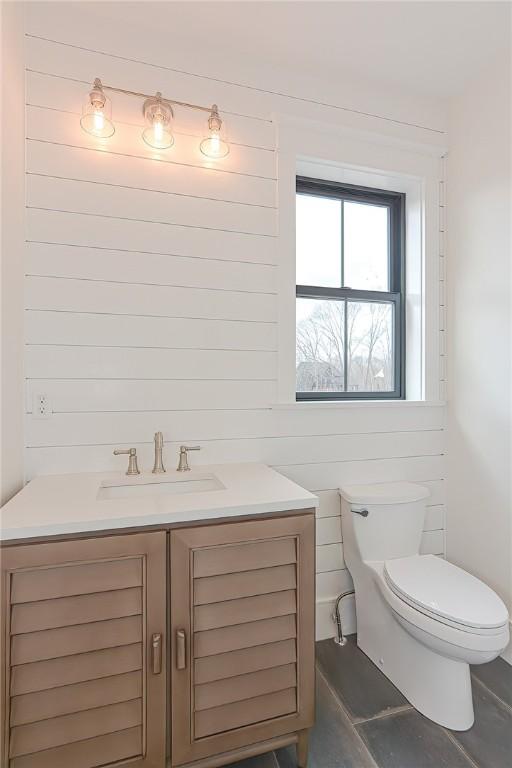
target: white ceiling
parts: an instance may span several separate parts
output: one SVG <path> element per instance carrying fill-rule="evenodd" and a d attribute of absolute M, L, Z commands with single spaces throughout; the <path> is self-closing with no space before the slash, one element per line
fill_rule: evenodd
<path fill-rule="evenodd" d="M 512 2 L 433 0 L 423 2 L 383 0 L 334 1 L 314 0 L 237 0 L 221 2 L 188 0 L 184 2 L 104 2 L 96 5 L 97 12 L 113 17 L 121 11 L 124 20 L 148 29 L 168 30 L 170 48 L 178 38 L 182 42 L 192 38 L 204 49 L 210 49 L 215 62 L 215 51 L 220 52 L 223 62 L 235 67 L 242 60 L 253 67 L 263 60 L 267 66 L 291 68 L 295 74 L 310 78 L 323 77 L 330 80 L 355 73 L 366 82 L 404 88 L 420 95 L 446 99 L 462 91 L 497 52 L 510 47 Z"/>

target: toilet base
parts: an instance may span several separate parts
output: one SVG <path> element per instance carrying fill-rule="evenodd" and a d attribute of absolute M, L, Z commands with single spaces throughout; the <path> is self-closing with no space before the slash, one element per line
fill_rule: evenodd
<path fill-rule="evenodd" d="M 409 634 L 383 599 L 373 584 L 366 583 L 364 601 L 358 601 L 356 586 L 357 645 L 403 694 L 418 711 L 436 723 L 453 730 L 462 731 L 470 729 L 474 722 L 474 714 L 469 663 L 457 661 L 438 654 Z"/>

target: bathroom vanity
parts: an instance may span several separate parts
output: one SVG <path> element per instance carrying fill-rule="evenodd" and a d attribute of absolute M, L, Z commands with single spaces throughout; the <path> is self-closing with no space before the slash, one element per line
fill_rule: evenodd
<path fill-rule="evenodd" d="M 111 473 L 37 477 L 2 510 L 2 690 L 2 768 L 88 768 L 126 764 L 148 768 L 190 765 L 212 768 L 285 745 L 297 744 L 298 765 L 304 768 L 307 758 L 307 733 L 314 720 L 314 542 L 316 497 L 260 463 L 204 467 L 182 474 L 127 476 Z"/>

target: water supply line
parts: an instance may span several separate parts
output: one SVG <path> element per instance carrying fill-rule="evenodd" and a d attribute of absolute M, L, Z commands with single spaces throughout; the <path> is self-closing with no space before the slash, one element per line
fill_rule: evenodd
<path fill-rule="evenodd" d="M 355 590 L 349 590 L 340 594 L 337 599 L 335 604 L 335 608 L 332 617 L 336 624 L 337 630 L 337 635 L 334 639 L 334 642 L 341 647 L 345 646 L 348 641 L 343 632 L 340 614 L 340 604 L 343 599 L 351 595 L 355 594 Z"/>

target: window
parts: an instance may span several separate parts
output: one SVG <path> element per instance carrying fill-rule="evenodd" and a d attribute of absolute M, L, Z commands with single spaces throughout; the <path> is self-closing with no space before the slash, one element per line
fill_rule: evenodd
<path fill-rule="evenodd" d="M 404 220 L 405 194 L 306 178 L 297 177 L 296 211 L 296 400 L 404 399 Z"/>

